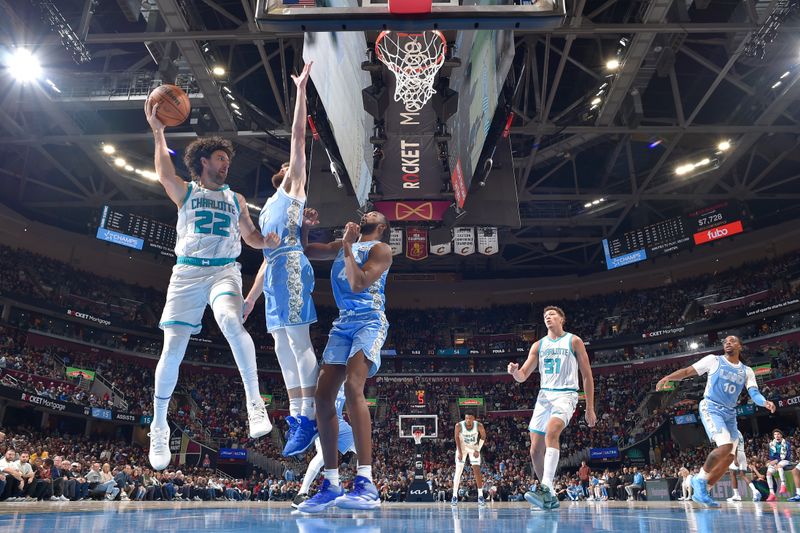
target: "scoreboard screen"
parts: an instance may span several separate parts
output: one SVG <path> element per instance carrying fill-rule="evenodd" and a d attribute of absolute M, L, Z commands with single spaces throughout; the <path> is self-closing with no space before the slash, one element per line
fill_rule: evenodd
<path fill-rule="evenodd" d="M 102 213 L 100 225 L 97 231 L 96 238 L 134 249 L 153 252 L 174 258 L 174 249 L 177 237 L 175 228 L 170 225 L 138 215 L 127 213 L 105 206 Z"/>
<path fill-rule="evenodd" d="M 695 246 L 732 236 L 744 231 L 744 220 L 747 216 L 744 206 L 737 202 L 726 201 L 694 211 L 684 216 L 674 217 L 648 226 L 627 232 L 620 236 L 602 240 L 607 269 L 611 269 L 636 263 L 654 257 L 688 249 Z"/>

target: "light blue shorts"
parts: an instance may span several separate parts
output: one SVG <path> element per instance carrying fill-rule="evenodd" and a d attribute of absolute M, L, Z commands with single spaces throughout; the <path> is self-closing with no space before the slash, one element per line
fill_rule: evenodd
<path fill-rule="evenodd" d="M 306 256 L 301 252 L 292 251 L 268 260 L 264 281 L 265 308 L 267 332 L 271 332 L 289 326 L 296 326 L 314 323 L 318 320 L 312 297 L 314 286 L 314 274 L 313 269 Z"/>
<path fill-rule="evenodd" d="M 386 339 L 389 326 L 384 313 L 379 311 L 369 311 L 363 313 L 347 315 L 340 315 L 333 323 L 328 342 L 323 353 L 323 363 L 328 364 L 346 365 L 350 358 L 362 350 L 366 358 L 372 364 L 369 374 L 370 378 L 378 372 L 381 362 L 380 351 Z"/>
<path fill-rule="evenodd" d="M 339 420 L 338 449 L 340 453 L 345 454 L 349 451 L 355 451 L 355 446 L 354 437 L 352 429 L 348 422 L 347 422 L 341 418 Z"/>
<path fill-rule="evenodd" d="M 714 402 L 703 399 L 699 404 L 699 412 L 701 421 L 710 440 L 714 442 L 719 446 L 733 443 L 739 436 L 739 431 L 737 425 L 735 409 L 726 408 Z"/>

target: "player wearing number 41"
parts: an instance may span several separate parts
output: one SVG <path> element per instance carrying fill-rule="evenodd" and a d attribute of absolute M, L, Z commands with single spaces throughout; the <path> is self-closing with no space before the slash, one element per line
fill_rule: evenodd
<path fill-rule="evenodd" d="M 518 383 L 527 380 L 537 366 L 540 374 L 540 389 L 529 428 L 531 440 L 530 453 L 533 465 L 533 470 L 540 481 L 538 488 L 525 494 L 526 501 L 544 510 L 559 508 L 559 502 L 555 495 L 553 480 L 558 464 L 560 453 L 560 435 L 573 416 L 578 400 L 578 373 L 582 374 L 586 403 L 585 419 L 589 427 L 593 427 L 597 420 L 594 408 L 594 382 L 589 359 L 582 339 L 563 330 L 566 318 L 564 312 L 559 307 L 549 306 L 544 309 L 544 322 L 548 331 L 547 335 L 533 344 L 526 361 L 521 368 L 515 363 L 509 363 L 508 371 Z"/>
<path fill-rule="evenodd" d="M 167 421 L 167 413 L 171 396 L 177 382 L 179 368 L 191 335 L 201 332 L 201 322 L 206 306 L 210 305 L 219 328 L 229 343 L 243 381 L 247 403 L 250 437 L 255 438 L 270 433 L 272 426 L 259 391 L 254 343 L 242 324 L 243 299 L 240 266 L 236 259 L 241 254 L 241 239 L 254 248 L 260 249 L 277 246 L 277 234 L 262 236 L 251 219 L 244 196 L 231 191 L 226 182 L 234 148 L 229 141 L 215 137 L 196 140 L 187 147 L 184 160 L 194 180 L 189 183 L 178 177 L 170 158 L 164 132 L 166 126 L 157 118 L 158 104 L 154 105 L 148 100 L 145 105 L 146 118 L 152 129 L 155 141 L 155 170 L 168 196 L 178 208 L 177 239 L 175 250 L 177 261 L 171 276 L 165 305 L 159 325 L 164 332 L 164 345 L 155 373 L 154 409 L 150 432 L 149 460 L 154 469 L 161 470 L 168 466 L 171 456 L 168 443 L 170 431 Z"/>
<path fill-rule="evenodd" d="M 692 479 L 693 501 L 711 507 L 720 506 L 709 494 L 709 489 L 720 479 L 736 456 L 737 447 L 745 444 L 738 441 L 739 432 L 736 422 L 736 407 L 741 390 L 746 387 L 750 397 L 756 405 L 767 408 L 773 414 L 776 409 L 774 403 L 766 400 L 759 391 L 754 372 L 751 368 L 743 364 L 740 357 L 743 348 L 739 338 L 735 336 L 727 336 L 723 342 L 724 355 L 708 355 L 692 365 L 674 372 L 662 378 L 656 385 L 656 391 L 663 391 L 671 381 L 679 381 L 689 377 L 708 374 L 703 400 L 699 403 L 699 414 L 708 436 L 718 446 L 708 456 L 700 472 Z"/>
<path fill-rule="evenodd" d="M 388 323 L 385 316 L 385 283 L 392 260 L 391 248 L 383 240 L 389 235 L 389 223 L 383 214 L 375 211 L 363 215 L 360 226 L 352 222 L 347 224 L 342 239 L 327 244 L 319 243 L 306 244 L 305 249 L 310 259 L 325 260 L 334 259 L 331 271 L 331 285 L 340 316 L 334 321 L 323 355 L 315 396 L 319 434 L 325 467 L 323 486 L 316 495 L 297 507 L 301 512 L 316 513 L 333 506 L 349 509 L 366 510 L 378 508 L 381 502 L 372 479 L 372 431 L 370 414 L 364 395 L 365 381 L 377 373 L 381 362 L 380 353 L 388 331 Z M 344 383 L 347 409 L 354 436 L 358 467 L 352 490 L 345 494 L 339 483 L 337 440 L 339 429 L 335 403 L 337 392 Z M 308 236 L 304 233 L 304 244 Z"/>

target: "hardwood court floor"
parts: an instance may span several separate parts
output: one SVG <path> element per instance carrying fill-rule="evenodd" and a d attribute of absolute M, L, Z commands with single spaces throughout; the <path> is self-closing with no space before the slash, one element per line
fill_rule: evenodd
<path fill-rule="evenodd" d="M 643 532 L 654 533 L 764 533 L 769 532 L 800 533 L 800 504 L 784 503 L 755 503 L 724 504 L 718 509 L 699 508 L 696 504 L 677 502 L 590 502 L 562 503 L 562 507 L 554 512 L 532 511 L 526 503 L 496 503 L 480 508 L 475 504 L 461 504 L 454 509 L 448 504 L 387 504 L 374 512 L 346 512 L 334 509 L 320 515 L 304 515 L 292 510 L 287 503 L 223 502 L 43 502 L 18 503 L 0 503 L 0 531 L 35 532 L 103 532 L 120 531 L 136 533 L 152 531 L 167 532 L 262 532 L 267 531 L 309 533 L 405 533 L 485 532 L 490 533 Z"/>

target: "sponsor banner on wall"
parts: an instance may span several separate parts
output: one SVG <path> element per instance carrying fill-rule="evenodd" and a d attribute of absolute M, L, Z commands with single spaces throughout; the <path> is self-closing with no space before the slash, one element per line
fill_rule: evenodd
<path fill-rule="evenodd" d="M 477 235 L 477 243 L 478 253 L 485 255 L 492 255 L 499 252 L 498 231 L 497 227 L 476 227 Z"/>
<path fill-rule="evenodd" d="M 366 398 L 366 403 L 368 407 L 377 407 L 377 398 Z"/>
<path fill-rule="evenodd" d="M 169 440 L 169 446 L 172 457 L 170 464 L 174 465 L 201 466 L 205 468 L 216 468 L 217 455 L 216 451 L 198 442 L 191 438 L 173 422 L 169 422 L 171 432 Z"/>
<path fill-rule="evenodd" d="M 390 222 L 442 221 L 444 215 L 451 203 L 448 201 L 378 201 L 374 203 L 374 209 L 385 215 Z"/>
<path fill-rule="evenodd" d="M 77 318 L 97 323 L 97 324 L 105 326 L 111 326 L 111 321 L 102 318 L 96 317 L 87 313 L 70 309 L 67 309 L 66 314 L 68 316 Z"/>
<path fill-rule="evenodd" d="M 460 383 L 461 381 L 460 376 L 379 376 L 375 378 L 376 383 L 403 383 L 407 384 L 418 383 Z"/>
<path fill-rule="evenodd" d="M 468 407 L 472 406 L 475 407 L 484 405 L 484 398 L 480 397 L 473 398 L 458 398 L 458 406 L 463 407 Z"/>
<path fill-rule="evenodd" d="M 456 254 L 464 256 L 467 256 L 475 253 L 475 239 L 474 228 L 470 227 L 459 227 L 454 229 L 454 249 Z"/>
<path fill-rule="evenodd" d="M 770 362 L 758 365 L 751 367 L 754 372 L 755 376 L 762 376 L 771 374 L 771 364 Z"/>
<path fill-rule="evenodd" d="M 403 233 L 402 229 L 398 228 L 390 228 L 390 240 L 389 244 L 393 255 L 398 255 L 402 254 L 403 250 Z"/>
<path fill-rule="evenodd" d="M 273 398 L 272 394 L 261 393 L 261 396 L 264 401 L 266 407 L 268 407 L 272 405 L 272 398 Z"/>
<path fill-rule="evenodd" d="M 461 161 L 459 158 L 455 163 L 451 176 L 451 184 L 455 195 L 456 203 L 459 209 L 463 209 L 467 194 L 467 189 L 464 177 Z"/>
<path fill-rule="evenodd" d="M 452 253 L 452 241 L 444 244 L 435 244 L 437 245 L 431 244 L 430 247 L 430 254 L 440 256 L 446 255 Z"/>
<path fill-rule="evenodd" d="M 590 448 L 589 453 L 589 459 L 618 459 L 620 454 L 618 447 L 610 447 L 606 448 Z"/>
<path fill-rule="evenodd" d="M 799 395 L 787 398 L 780 399 L 776 402 L 778 408 L 780 408 L 800 405 L 800 395 Z"/>
<path fill-rule="evenodd" d="M 800 300 L 796 299 L 793 299 L 788 301 L 764 307 L 758 309 L 752 310 L 746 312 L 746 316 L 753 316 L 759 314 L 764 313 L 785 307 L 793 306 L 794 305 L 800 303 Z"/>
<path fill-rule="evenodd" d="M 422 228 L 407 228 L 406 233 L 406 255 L 409 259 L 417 261 L 425 259 L 428 257 L 428 253 L 427 230 Z"/>
<path fill-rule="evenodd" d="M 219 448 L 219 458 L 228 460 L 233 461 L 247 461 L 247 450 L 242 448 Z"/>

